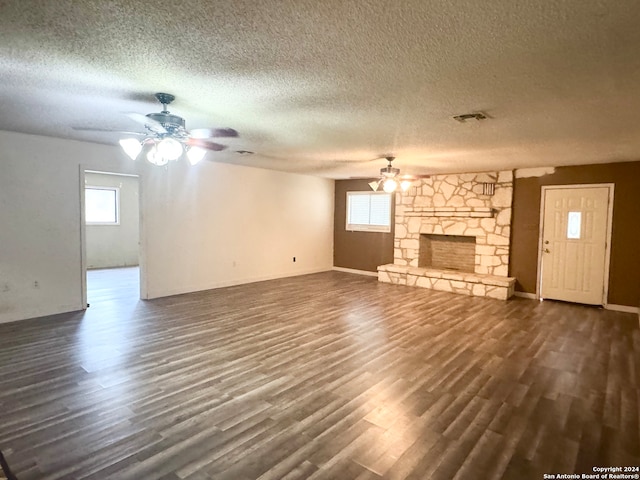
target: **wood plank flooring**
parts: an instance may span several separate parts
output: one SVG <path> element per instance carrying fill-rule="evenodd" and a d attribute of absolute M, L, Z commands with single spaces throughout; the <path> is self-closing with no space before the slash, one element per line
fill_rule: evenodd
<path fill-rule="evenodd" d="M 591 472 L 594 466 L 640 466 L 640 332 L 636 315 L 568 304 L 518 299 L 504 302 L 379 283 L 374 279 L 335 271 L 147 301 L 138 300 L 137 283 L 126 280 L 127 269 L 113 297 L 98 285 L 89 293 L 91 308 L 86 311 L 0 325 L 0 447 L 19 479 L 230 479 L 237 480 L 262 479 L 408 479 L 542 479 L 544 474 Z"/>

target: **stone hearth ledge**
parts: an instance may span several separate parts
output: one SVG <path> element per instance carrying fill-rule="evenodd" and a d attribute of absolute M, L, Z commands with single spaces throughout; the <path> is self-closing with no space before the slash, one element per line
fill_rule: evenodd
<path fill-rule="evenodd" d="M 427 288 L 436 290 L 473 296 L 488 297 L 502 300 L 506 300 L 514 295 L 516 277 L 510 277 L 427 268 L 404 266 L 393 264 L 377 266 L 379 282 Z"/>

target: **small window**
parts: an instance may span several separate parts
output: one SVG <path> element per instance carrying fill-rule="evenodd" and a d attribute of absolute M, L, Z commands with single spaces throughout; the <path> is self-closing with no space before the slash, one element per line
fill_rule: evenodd
<path fill-rule="evenodd" d="M 581 235 L 581 212 L 577 211 L 568 212 L 567 231 L 567 239 L 580 239 Z"/>
<path fill-rule="evenodd" d="M 388 193 L 378 192 L 347 192 L 347 214 L 346 229 L 353 231 L 391 232 L 391 207 L 392 195 Z"/>
<path fill-rule="evenodd" d="M 85 189 L 85 221 L 87 225 L 119 225 L 119 187 L 111 187 L 87 186 Z"/>

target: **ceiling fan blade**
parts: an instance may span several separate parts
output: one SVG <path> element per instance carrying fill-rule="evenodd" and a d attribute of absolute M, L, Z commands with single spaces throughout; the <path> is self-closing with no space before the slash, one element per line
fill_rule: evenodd
<path fill-rule="evenodd" d="M 154 120 L 143 114 L 132 112 L 126 113 L 128 117 L 144 126 L 153 132 L 160 134 L 167 133 L 167 131 L 162 125 L 162 124 Z"/>
<path fill-rule="evenodd" d="M 227 146 L 213 142 L 202 139 L 192 138 L 187 140 L 186 144 L 193 147 L 197 147 L 214 151 L 221 151 L 227 148 Z"/>
<path fill-rule="evenodd" d="M 401 181 L 406 180 L 413 181 L 415 180 L 431 178 L 431 175 L 427 174 L 403 174 L 391 177 L 389 177 Z M 382 176 L 352 176 L 348 179 L 358 180 L 385 179 L 388 177 Z"/>
<path fill-rule="evenodd" d="M 405 174 L 397 177 L 400 180 L 411 180 L 424 179 L 431 178 L 431 175 L 427 174 Z"/>
<path fill-rule="evenodd" d="M 97 132 L 114 133 L 132 135 L 137 135 L 144 136 L 148 133 L 141 132 L 137 132 L 117 130 L 105 129 L 98 128 L 78 127 L 73 126 L 72 129 L 78 131 Z"/>
<path fill-rule="evenodd" d="M 238 132 L 231 128 L 201 128 L 192 130 L 189 133 L 191 137 L 196 139 L 217 138 L 225 138 L 238 137 Z"/>

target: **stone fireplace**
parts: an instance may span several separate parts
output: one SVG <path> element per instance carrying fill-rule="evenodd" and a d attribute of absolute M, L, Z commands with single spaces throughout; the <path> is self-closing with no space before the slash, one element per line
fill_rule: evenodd
<path fill-rule="evenodd" d="M 503 171 L 473 174 L 439 175 L 423 180 L 407 192 L 396 194 L 396 207 L 394 249 L 394 263 L 377 267 L 379 281 L 434 289 L 472 295 L 506 299 L 513 295 L 515 279 L 508 275 L 513 183 L 512 171 Z"/>

